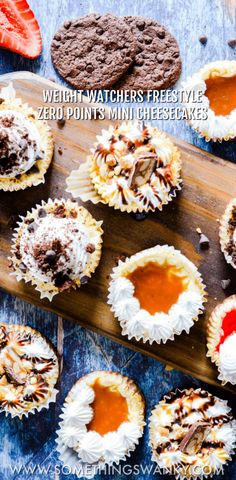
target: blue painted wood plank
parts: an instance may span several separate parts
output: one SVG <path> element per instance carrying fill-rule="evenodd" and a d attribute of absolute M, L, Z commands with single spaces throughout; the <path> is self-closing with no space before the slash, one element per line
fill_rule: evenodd
<path fill-rule="evenodd" d="M 208 387 L 197 380 L 174 370 L 165 370 L 164 366 L 156 361 L 116 344 L 110 340 L 97 335 L 67 321 L 63 321 L 63 332 L 58 326 L 57 317 L 0 292 L 0 321 L 28 324 L 48 335 L 55 345 L 61 344 L 60 337 L 64 333 L 63 351 L 64 367 L 60 381 L 60 390 L 57 403 L 48 410 L 22 421 L 1 416 L 0 429 L 0 480 L 39 480 L 43 479 L 62 480 L 72 479 L 76 477 L 62 470 L 55 448 L 55 432 L 58 422 L 58 417 L 64 398 L 76 379 L 93 369 L 112 369 L 120 371 L 134 379 L 143 391 L 147 402 L 147 419 L 151 410 L 164 394 L 176 387 L 183 388 L 191 386 Z M 205 64 L 218 59 L 235 59 L 236 51 L 227 46 L 227 41 L 236 36 L 235 23 L 224 8 L 222 0 L 195 0 L 194 4 L 183 0 L 125 0 L 118 2 L 114 0 L 41 0 L 29 0 L 40 24 L 43 37 L 43 53 L 40 59 L 34 61 L 26 60 L 15 54 L 5 51 L 0 51 L 0 73 L 22 70 L 30 70 L 46 77 L 51 77 L 63 83 L 53 68 L 50 57 L 50 42 L 55 31 L 67 17 L 73 18 L 95 11 L 102 13 L 109 11 L 121 15 L 141 15 L 157 19 L 169 28 L 176 37 L 180 45 L 183 62 L 181 81 Z M 227 159 L 235 160 L 235 143 L 208 144 L 197 136 L 184 122 L 163 122 L 155 122 L 160 128 Z M 151 468 L 150 450 L 148 446 L 148 433 L 146 427 L 144 438 L 128 462 L 133 466 L 141 463 L 143 468 Z M 236 469 L 233 463 L 228 467 L 225 477 L 217 477 L 221 480 L 236 480 Z M 163 478 L 148 472 L 137 475 L 130 474 L 129 478 L 144 480 Z M 98 478 L 109 480 L 126 479 L 128 474 L 102 475 Z M 204 48 L 197 39 L 202 33 L 208 36 L 208 43 Z M 14 472 L 10 469 L 16 466 L 26 467 L 34 470 Z M 38 466 L 46 468 L 45 472 L 41 474 Z"/>

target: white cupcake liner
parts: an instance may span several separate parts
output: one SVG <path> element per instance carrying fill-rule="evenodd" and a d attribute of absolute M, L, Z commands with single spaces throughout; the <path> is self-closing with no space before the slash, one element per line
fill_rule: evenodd
<path fill-rule="evenodd" d="M 194 264 L 189 260 L 179 251 L 174 249 L 174 247 L 166 245 L 162 246 L 158 245 L 154 247 L 140 252 L 126 259 L 125 262 L 119 261 L 118 267 L 114 267 L 111 276 L 111 281 L 109 286 L 108 303 L 111 307 L 111 310 L 118 319 L 122 329 L 121 334 L 128 337 L 128 340 L 134 339 L 140 341 L 160 344 L 161 342 L 165 343 L 169 340 L 174 340 L 175 335 L 179 335 L 184 331 L 189 334 L 191 326 L 198 320 L 198 316 L 203 312 L 203 304 L 206 300 L 205 286 L 203 283 L 201 275 Z M 147 264 L 153 262 L 161 265 L 165 259 L 171 265 L 175 265 L 183 269 L 183 273 L 186 273 L 186 277 L 193 282 L 194 290 L 188 290 L 189 294 L 197 293 L 201 299 L 201 303 L 197 310 L 197 314 L 191 316 L 191 322 L 185 322 L 180 328 L 177 324 L 173 324 L 171 318 L 171 313 L 165 314 L 160 313 L 151 315 L 140 307 L 138 299 L 132 294 L 129 301 L 135 299 L 135 304 L 129 307 L 128 286 L 124 284 L 122 288 L 124 294 L 122 299 L 122 291 L 120 291 L 121 297 L 114 299 L 116 296 L 115 292 L 116 284 L 120 279 L 125 279 L 127 275 L 139 267 Z M 128 312 L 123 314 L 117 312 L 121 301 L 123 309 L 128 306 Z M 136 327 L 130 325 L 131 320 L 135 320 L 139 314 L 139 319 Z M 160 333 L 150 333 L 156 324 L 156 330 Z M 161 316 L 164 318 L 162 329 Z M 164 327 L 165 331 L 160 332 Z M 148 314 L 148 319 L 145 318 Z M 174 308 L 173 305 L 170 310 Z"/>
<path fill-rule="evenodd" d="M 0 178 L 0 191 L 14 191 L 23 190 L 28 187 L 35 186 L 45 182 L 45 175 L 52 160 L 54 148 L 54 143 L 51 129 L 46 121 L 41 121 L 37 119 L 38 113 L 27 104 L 22 102 L 22 100 L 16 97 L 16 93 L 11 82 L 8 86 L 1 89 L 0 95 L 4 100 L 4 102 L 0 104 L 0 111 L 7 109 L 21 113 L 35 125 L 39 133 L 41 141 L 41 149 L 44 153 L 41 159 L 36 161 L 35 164 L 38 168 L 38 172 L 30 173 L 30 171 L 13 178 Z"/>
<path fill-rule="evenodd" d="M 38 210 L 41 208 L 45 209 L 47 213 L 49 212 L 53 212 L 53 208 L 58 204 L 64 203 L 66 210 L 73 209 L 77 211 L 78 215 L 78 224 L 80 221 L 88 227 L 96 238 L 96 249 L 91 255 L 83 273 L 86 276 L 90 278 L 96 269 L 100 261 L 102 249 L 102 237 L 103 231 L 101 227 L 102 222 L 96 221 L 88 211 L 84 207 L 78 206 L 78 204 L 69 200 L 62 199 L 58 200 L 53 200 L 49 198 L 47 202 L 43 201 L 41 204 L 37 204 L 31 211 L 28 211 L 25 217 L 21 217 L 17 227 L 14 232 L 10 258 L 9 259 L 13 264 L 14 272 L 10 274 L 16 276 L 18 282 L 19 281 L 23 280 L 27 283 L 31 283 L 40 294 L 40 298 L 47 298 L 50 302 L 55 295 L 59 293 L 59 289 L 52 283 L 48 282 L 43 282 L 39 280 L 28 271 L 24 273 L 18 268 L 22 260 L 17 258 L 17 245 L 21 237 L 22 231 L 23 233 L 26 218 L 36 218 Z M 80 286 L 80 279 L 78 278 L 72 288 L 75 289 Z"/>

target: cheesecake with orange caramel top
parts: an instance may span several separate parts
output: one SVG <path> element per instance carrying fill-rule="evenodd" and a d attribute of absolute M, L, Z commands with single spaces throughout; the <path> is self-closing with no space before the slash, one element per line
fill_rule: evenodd
<path fill-rule="evenodd" d="M 90 466 L 94 475 L 104 469 L 106 465 L 117 464 L 133 451 L 143 434 L 144 422 L 144 399 L 138 388 L 132 380 L 116 372 L 100 371 L 95 371 L 81 378 L 73 387 L 66 398 L 62 411 L 60 426 L 58 431 L 57 446 L 62 462 L 70 468 L 76 469 L 77 476 L 86 478 L 86 474 Z"/>
<path fill-rule="evenodd" d="M 209 319 L 207 340 L 208 352 L 207 354 L 216 365 L 219 371 L 219 378 L 224 385 L 228 382 L 235 385 L 236 383 L 236 295 L 232 295 L 226 299 L 213 310 Z"/>
<path fill-rule="evenodd" d="M 174 339 L 174 335 L 184 331 L 188 332 L 203 310 L 204 294 L 204 286 L 200 274 L 194 264 L 173 247 L 158 245 L 152 248 L 142 251 L 129 258 L 124 262 L 120 261 L 117 267 L 113 268 L 109 290 L 108 302 L 121 325 L 123 335 L 127 335 L 129 339 L 134 338 L 140 340 L 159 343 Z"/>
<path fill-rule="evenodd" d="M 200 106 L 204 108 L 204 114 L 201 115 L 201 118 L 191 118 L 189 114 L 189 124 L 203 137 L 208 141 L 216 141 L 231 140 L 236 137 L 236 61 L 226 61 L 217 61 L 206 65 L 198 72 L 186 81 L 183 86 L 185 92 L 188 94 L 192 92 L 202 92 L 202 98 L 200 103 L 195 103 L 194 96 L 185 95 L 185 106 L 188 112 L 195 108 Z"/>

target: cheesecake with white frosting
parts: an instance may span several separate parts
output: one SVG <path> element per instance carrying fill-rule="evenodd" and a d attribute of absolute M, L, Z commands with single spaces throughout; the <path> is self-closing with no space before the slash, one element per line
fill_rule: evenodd
<path fill-rule="evenodd" d="M 152 344 L 154 342 L 159 343 L 174 339 L 174 335 L 179 335 L 184 331 L 188 333 L 194 322 L 198 320 L 199 314 L 203 311 L 204 295 L 204 287 L 201 276 L 194 264 L 181 253 L 170 246 L 158 246 L 142 251 L 128 258 L 124 262 L 120 261 L 117 267 L 113 268 L 109 290 L 108 303 L 121 325 L 123 335 L 127 335 L 129 339 L 133 339 L 147 341 Z"/>
<path fill-rule="evenodd" d="M 144 422 L 144 399 L 138 388 L 132 380 L 116 372 L 100 371 L 95 371 L 81 378 L 73 387 L 67 396 L 63 407 L 58 431 L 57 448 L 63 463 L 70 468 L 76 470 L 77 476 L 87 478 L 86 472 L 90 471 L 90 478 L 101 471 L 108 465 L 114 465 L 125 459 L 135 448 L 143 434 Z"/>
<path fill-rule="evenodd" d="M 0 190 L 8 191 L 21 190 L 33 185 L 35 186 L 45 181 L 44 178 L 53 156 L 53 140 L 51 130 L 46 122 L 37 120 L 37 112 L 17 98 L 15 90 L 10 85 L 1 90 L 0 95 Z"/>
<path fill-rule="evenodd" d="M 12 254 L 11 259 L 14 272 L 18 280 L 30 281 L 41 294 L 41 298 L 47 297 L 50 301 L 56 294 L 72 288 L 76 288 L 87 282 L 89 278 L 96 268 L 99 262 L 101 254 L 102 235 L 101 222 L 97 222 L 86 209 L 69 200 L 49 200 L 47 203 L 43 202 L 26 215 L 19 223 L 13 238 Z"/>

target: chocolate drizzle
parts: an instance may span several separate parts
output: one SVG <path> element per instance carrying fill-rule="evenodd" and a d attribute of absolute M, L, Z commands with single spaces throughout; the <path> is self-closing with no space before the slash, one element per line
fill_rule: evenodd
<path fill-rule="evenodd" d="M 233 238 L 234 232 L 236 228 L 236 205 L 234 205 L 232 209 L 230 218 L 228 224 L 228 230 L 229 240 L 226 246 L 226 250 L 228 254 L 232 257 L 233 263 L 235 263 L 236 265 L 236 246 L 234 243 Z"/>

